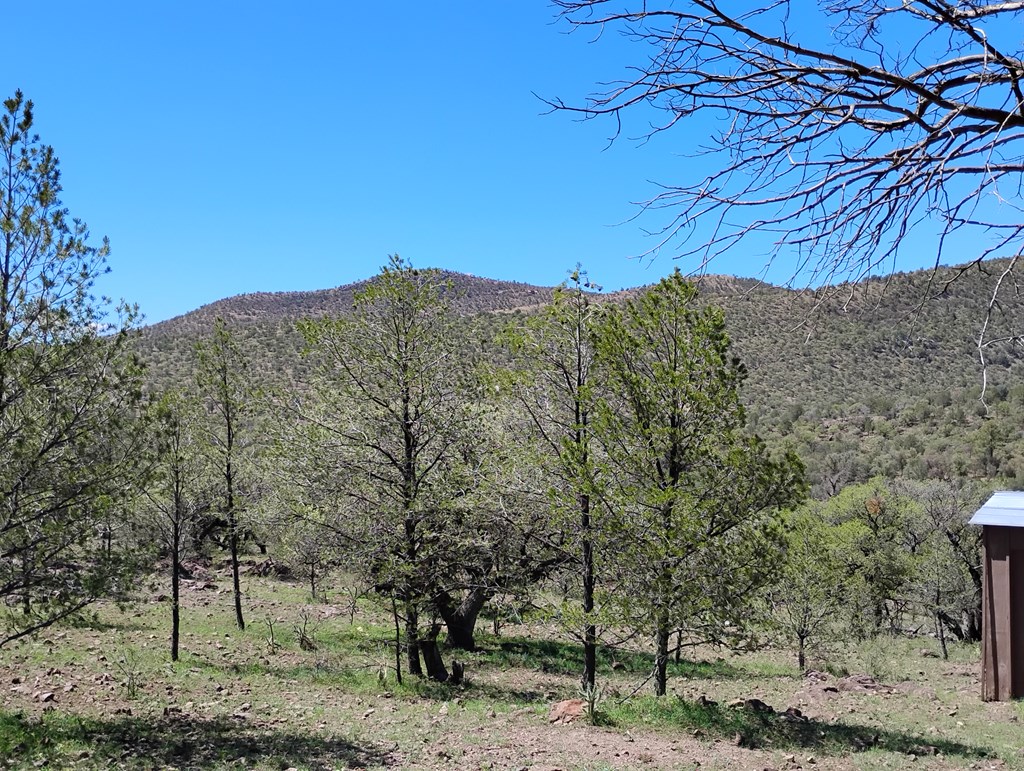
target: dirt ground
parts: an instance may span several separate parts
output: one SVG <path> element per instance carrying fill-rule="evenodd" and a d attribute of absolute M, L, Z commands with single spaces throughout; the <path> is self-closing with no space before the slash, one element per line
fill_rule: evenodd
<path fill-rule="evenodd" d="M 248 631 L 232 630 L 229 596 L 218 588 L 191 589 L 187 594 L 183 661 L 173 666 L 166 661 L 166 603 L 158 596 L 126 613 L 104 607 L 101 626 L 55 629 L 0 652 L 0 705 L 7 715 L 79 717 L 85 726 L 57 752 L 41 756 L 15 746 L 0 761 L 6 767 L 147 768 L 298 768 L 521 769 L 865 769 L 870 768 L 985 769 L 1024 768 L 1024 733 L 1019 705 L 981 702 L 978 665 L 970 661 L 943 661 L 912 647 L 901 661 L 904 670 L 887 682 L 856 674 L 845 677 L 815 671 L 803 676 L 759 675 L 757 665 L 743 671 L 740 658 L 725 677 L 673 677 L 669 699 L 731 701 L 757 699 L 778 714 L 788 710 L 825 734 L 851 737 L 846 745 L 772 747 L 770 739 L 752 747 L 742 736 L 714 735 L 698 728 L 647 724 L 641 717 L 628 726 L 600 727 L 581 721 L 551 725 L 547 715 L 552 703 L 577 696 L 573 678 L 541 667 L 496 665 L 484 654 L 467 656 L 468 684 L 461 690 L 430 694 L 410 692 L 385 679 L 376 684 L 372 672 L 381 666 L 380 653 L 345 654 L 362 627 L 358 616 L 352 625 L 343 606 L 303 606 L 268 581 L 250 588 Z M 299 649 L 286 633 L 299 611 L 312 618 L 324 643 L 316 654 Z M 635 686 L 636 673 L 608 675 L 605 703 L 617 702 Z M 277 648 L 268 646 L 268 626 L 261 619 L 275 620 Z M 345 637 L 330 645 L 332 630 Z"/>

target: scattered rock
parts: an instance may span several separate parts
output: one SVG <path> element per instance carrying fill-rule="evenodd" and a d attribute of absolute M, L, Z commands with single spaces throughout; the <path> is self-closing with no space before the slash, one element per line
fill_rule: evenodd
<path fill-rule="evenodd" d="M 757 698 L 750 698 L 746 699 L 737 699 L 729 703 L 729 707 L 735 709 L 743 708 L 753 712 L 762 713 L 774 713 L 774 709 L 769 705 L 763 701 Z"/>
<path fill-rule="evenodd" d="M 790 706 L 783 712 L 779 714 L 779 718 L 789 722 L 800 723 L 804 723 L 808 722 L 808 718 L 804 715 L 800 709 Z"/>
<path fill-rule="evenodd" d="M 851 742 L 854 748 L 858 751 L 864 751 L 876 746 L 879 742 L 881 736 L 877 733 L 867 737 L 854 736 Z"/>
<path fill-rule="evenodd" d="M 875 679 L 866 674 L 858 674 L 856 675 L 850 675 L 837 681 L 837 686 L 840 691 L 851 692 L 874 693 L 884 694 L 894 692 L 891 687 L 878 683 Z"/>
<path fill-rule="evenodd" d="M 554 724 L 568 724 L 578 719 L 584 714 L 585 708 L 585 702 L 580 699 L 569 699 L 558 702 L 551 707 L 548 718 L 549 723 Z"/>

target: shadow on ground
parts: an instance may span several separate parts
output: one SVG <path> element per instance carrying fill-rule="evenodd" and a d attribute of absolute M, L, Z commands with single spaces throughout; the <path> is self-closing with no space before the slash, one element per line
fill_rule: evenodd
<path fill-rule="evenodd" d="M 70 760 L 81 766 L 151 769 L 157 767 L 204 768 L 225 764 L 264 765 L 286 767 L 301 766 L 312 769 L 355 768 L 379 768 L 399 765 L 397 760 L 384 749 L 370 745 L 359 746 L 343 739 L 277 730 L 234 718 L 203 719 L 192 716 L 176 715 L 160 718 L 125 717 L 121 718 L 90 718 L 51 712 L 40 718 L 0 712 L 0 756 L 29 765 L 51 765 L 62 767 Z"/>
<path fill-rule="evenodd" d="M 582 646 L 575 643 L 550 640 L 533 640 L 518 638 L 484 638 L 476 655 L 484 662 L 502 667 L 519 666 L 556 674 L 579 676 L 583 666 Z M 775 674 L 753 673 L 722 660 L 710 661 L 698 661 L 683 659 L 677 662 L 669 661 L 669 677 L 680 677 L 719 679 L 749 678 L 754 674 L 761 676 L 792 677 L 792 674 Z M 598 672 L 610 672 L 613 666 L 631 672 L 647 672 L 653 668 L 654 656 L 648 653 L 606 649 L 600 652 L 598 658 Z M 459 652 L 451 652 L 456 658 Z"/>
<path fill-rule="evenodd" d="M 978 745 L 971 745 L 935 737 L 924 737 L 905 732 L 881 729 L 842 722 L 830 723 L 774 711 L 724 707 L 712 702 L 704 703 L 676 698 L 641 697 L 617 706 L 600 715 L 606 725 L 648 723 L 701 731 L 711 736 L 730 738 L 742 747 L 770 747 L 776 749 L 813 749 L 828 754 L 841 754 L 875 749 L 907 755 L 925 756 L 941 754 L 945 756 L 978 759 L 993 756 L 990 748 Z"/>

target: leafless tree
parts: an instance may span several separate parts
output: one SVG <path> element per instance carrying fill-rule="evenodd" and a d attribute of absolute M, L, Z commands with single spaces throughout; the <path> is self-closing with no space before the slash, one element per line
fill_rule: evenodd
<path fill-rule="evenodd" d="M 713 156 L 713 170 L 694 179 L 666 185 L 642 207 L 667 212 L 649 256 L 671 248 L 675 256 L 697 258 L 698 272 L 723 251 L 770 237 L 767 261 L 790 258 L 793 281 L 823 285 L 894 270 L 900 253 L 932 248 L 936 267 L 947 260 L 994 271 L 990 310 L 979 331 L 979 352 L 994 341 L 992 318 L 1001 300 L 1014 293 L 1024 231 L 1019 200 L 1024 157 L 1024 68 L 1020 27 L 1022 0 L 771 0 L 555 0 L 561 14 L 575 31 L 621 32 L 646 50 L 647 57 L 583 104 L 552 100 L 552 106 L 589 116 L 614 115 L 617 137 L 629 112 L 656 117 L 643 131 L 644 139 L 686 124 L 688 118 L 704 114 L 720 120 L 708 146 L 692 152 Z M 982 266 L 992 256 L 1006 260 Z"/>

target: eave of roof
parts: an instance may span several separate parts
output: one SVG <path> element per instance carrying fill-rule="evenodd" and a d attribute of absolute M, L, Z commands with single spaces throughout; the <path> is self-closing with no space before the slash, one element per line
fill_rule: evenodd
<path fill-rule="evenodd" d="M 1024 527 L 1024 491 L 997 491 L 990 498 L 971 518 L 970 524 L 1015 527 Z"/>

